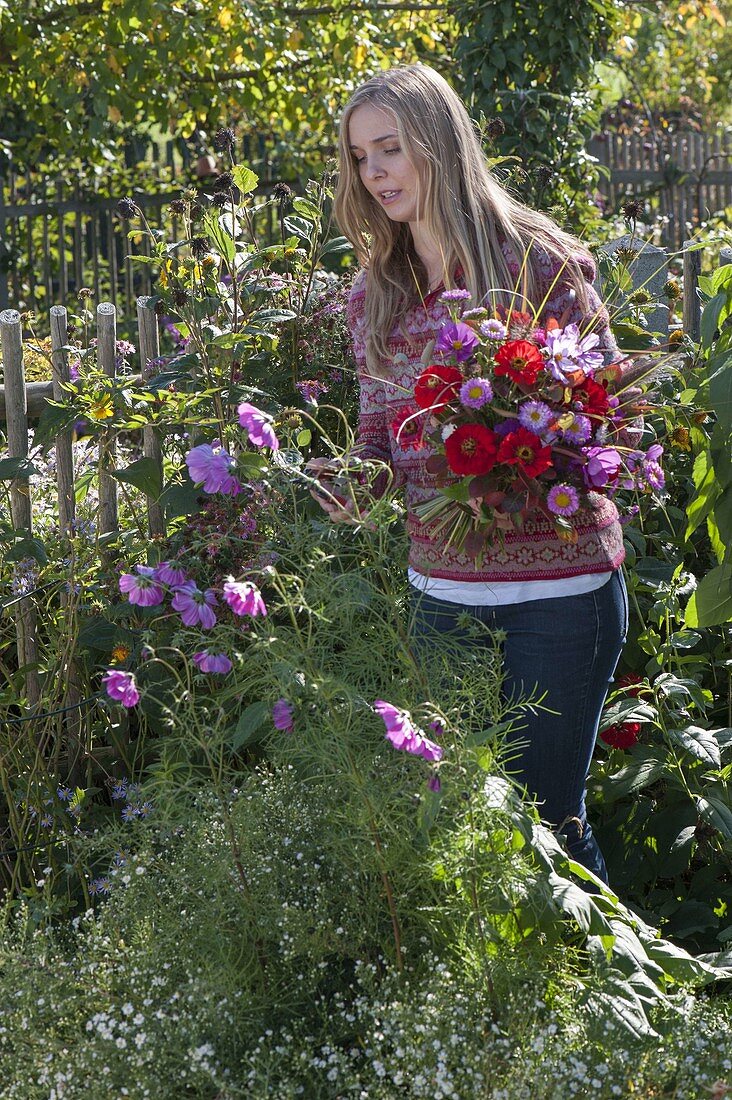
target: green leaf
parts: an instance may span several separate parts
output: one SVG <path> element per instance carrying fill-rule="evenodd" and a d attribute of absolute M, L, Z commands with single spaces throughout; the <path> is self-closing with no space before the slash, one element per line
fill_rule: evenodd
<path fill-rule="evenodd" d="M 659 779 L 668 775 L 668 769 L 666 763 L 662 760 L 651 758 L 646 758 L 639 760 L 635 760 L 622 768 L 617 772 L 602 779 L 599 784 L 605 792 L 615 800 L 651 785 Z"/>
<path fill-rule="evenodd" d="M 688 522 L 684 538 L 688 540 L 693 532 L 711 511 L 720 492 L 720 487 L 715 474 L 710 451 L 705 449 L 696 456 L 693 468 L 693 479 L 696 489 L 696 493 L 688 505 L 686 510 Z"/>
<path fill-rule="evenodd" d="M 590 894 L 574 883 L 553 872 L 548 876 L 553 899 L 567 915 L 571 917 L 584 933 L 613 937 L 614 933 L 610 924 L 594 903 Z"/>
<path fill-rule="evenodd" d="M 215 337 L 211 343 L 215 346 L 224 349 L 230 349 L 238 343 L 246 341 L 248 337 L 244 333 L 238 332 L 228 332 Z"/>
<path fill-rule="evenodd" d="M 697 983 L 701 981 L 705 983 L 721 976 L 719 972 L 712 966 L 692 956 L 681 948 L 663 939 L 649 941 L 645 943 L 645 948 L 649 958 L 659 965 L 665 974 L 674 981 L 680 983 Z"/>
<path fill-rule="evenodd" d="M 40 565 L 46 565 L 49 559 L 43 542 L 38 537 L 27 534 L 15 539 L 11 549 L 5 553 L 5 560 L 9 562 L 21 561 L 26 558 L 32 558 Z"/>
<path fill-rule="evenodd" d="M 703 348 L 709 348 L 713 342 L 717 330 L 725 314 L 725 309 L 728 305 L 728 297 L 726 293 L 717 293 L 706 305 L 702 314 L 700 330 L 701 340 Z"/>
<path fill-rule="evenodd" d="M 296 440 L 298 447 L 305 447 L 310 444 L 312 437 L 312 431 L 306 428 L 299 431 L 296 437 Z"/>
<path fill-rule="evenodd" d="M 700 815 L 727 839 L 732 839 L 732 809 L 728 802 L 719 797 L 708 794 L 704 797 L 697 797 L 696 804 Z"/>
<path fill-rule="evenodd" d="M 683 728 L 667 730 L 669 737 L 684 748 L 687 752 L 707 765 L 716 768 L 721 768 L 721 762 L 720 749 L 712 731 L 691 724 Z"/>
<path fill-rule="evenodd" d="M 250 168 L 240 165 L 235 165 L 232 170 L 235 185 L 244 196 L 254 191 L 259 182 L 259 177 Z"/>
<path fill-rule="evenodd" d="M 188 477 L 181 481 L 169 482 L 164 488 L 159 497 L 159 504 L 163 507 L 165 515 L 168 520 L 178 517 L 192 515 L 200 510 L 200 491 Z"/>
<path fill-rule="evenodd" d="M 26 455 L 22 457 L 9 457 L 0 459 L 0 481 L 27 480 L 33 475 L 38 473 L 37 469 L 32 463 Z"/>
<path fill-rule="evenodd" d="M 123 644 L 132 650 L 135 638 L 133 633 L 121 625 L 101 616 L 97 616 L 81 621 L 78 636 L 79 646 L 83 649 L 105 652 L 108 658 L 116 644 Z"/>
<path fill-rule="evenodd" d="M 270 716 L 271 710 L 270 705 L 264 701 L 257 701 L 246 708 L 242 713 L 236 725 L 233 729 L 229 743 L 232 750 L 236 751 L 258 739 L 257 735 L 265 721 Z"/>
<path fill-rule="evenodd" d="M 700 582 L 696 590 L 689 599 L 685 611 L 685 625 L 689 627 L 706 627 L 723 624 L 732 621 L 732 562 L 727 562 L 713 568 Z"/>
<path fill-rule="evenodd" d="M 486 729 L 473 732 L 465 738 L 464 745 L 469 748 L 475 748 L 495 739 L 505 732 L 511 729 L 516 723 L 512 720 L 506 720 Z"/>
<path fill-rule="evenodd" d="M 351 250 L 352 246 L 349 240 L 341 235 L 328 241 L 323 247 L 320 252 L 320 258 L 330 254 L 338 254 L 347 252 Z"/>
<path fill-rule="evenodd" d="M 230 266 L 235 256 L 236 250 L 234 240 L 218 214 L 210 209 L 205 215 L 202 222 L 202 229 L 215 245 L 219 253 Z"/>
<path fill-rule="evenodd" d="M 305 198 L 298 197 L 293 200 L 292 205 L 294 210 L 305 218 L 311 221 L 317 221 L 320 217 L 320 211 L 315 205 Z"/>
<path fill-rule="evenodd" d="M 160 468 L 154 459 L 147 457 L 142 457 L 123 469 L 110 471 L 111 476 L 121 482 L 132 485 L 142 491 L 150 498 L 157 501 L 161 494 L 162 486 L 162 478 Z"/>
<path fill-rule="evenodd" d="M 656 719 L 657 715 L 655 708 L 643 701 L 635 698 L 624 696 L 613 701 L 603 712 L 600 727 L 601 732 L 613 725 L 626 721 L 652 721 Z"/>

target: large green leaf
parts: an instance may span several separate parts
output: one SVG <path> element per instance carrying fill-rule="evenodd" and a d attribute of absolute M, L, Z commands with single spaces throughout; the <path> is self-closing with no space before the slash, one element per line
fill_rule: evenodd
<path fill-rule="evenodd" d="M 156 461 L 149 457 L 142 457 L 123 469 L 110 471 L 111 476 L 121 482 L 131 485 L 145 493 L 150 498 L 157 501 L 160 496 L 162 488 L 162 479 L 160 467 Z"/>
<path fill-rule="evenodd" d="M 706 796 L 696 798 L 697 808 L 700 814 L 709 824 L 720 832 L 727 840 L 732 839 L 732 808 L 726 799 L 718 795 L 713 795 L 707 792 Z"/>
<path fill-rule="evenodd" d="M 271 708 L 269 704 L 260 700 L 249 705 L 241 714 L 236 725 L 233 729 L 229 741 L 232 750 L 236 751 L 260 738 L 267 731 L 262 731 L 262 727 L 266 719 L 270 716 Z"/>
<path fill-rule="evenodd" d="M 669 737 L 684 748 L 688 752 L 708 766 L 718 769 L 721 765 L 720 749 L 712 731 L 693 725 L 688 725 L 682 728 L 668 730 Z"/>
<path fill-rule="evenodd" d="M 712 569 L 700 582 L 696 590 L 688 601 L 685 612 L 685 624 L 690 627 L 706 627 L 723 624 L 732 621 L 732 561 L 728 561 Z"/>

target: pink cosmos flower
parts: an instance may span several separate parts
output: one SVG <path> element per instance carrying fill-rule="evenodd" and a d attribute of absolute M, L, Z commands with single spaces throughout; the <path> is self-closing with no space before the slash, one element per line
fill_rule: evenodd
<path fill-rule="evenodd" d="M 599 336 L 592 332 L 581 340 L 578 325 L 571 324 L 562 329 L 547 330 L 545 344 L 548 354 L 547 367 L 554 378 L 564 385 L 570 384 L 566 372 L 572 373 L 578 369 L 583 370 L 588 377 L 592 377 L 594 371 L 601 368 L 604 362 L 603 354 L 592 350 L 599 342 Z"/>
<path fill-rule="evenodd" d="M 162 604 L 164 597 L 164 590 L 158 582 L 154 568 L 136 564 L 135 569 L 138 574 L 128 573 L 122 574 L 119 579 L 119 587 L 121 592 L 127 595 L 130 603 L 135 605 L 148 607 Z"/>
<path fill-rule="evenodd" d="M 479 341 L 471 327 L 459 321 L 443 325 L 438 336 L 435 346 L 435 353 L 454 355 L 458 362 L 464 362 L 471 358 Z"/>
<path fill-rule="evenodd" d="M 171 561 L 165 561 L 159 563 L 154 570 L 154 576 L 156 580 L 171 587 L 177 587 L 183 585 L 188 580 L 187 575 L 185 570 L 175 566 Z"/>
<path fill-rule="evenodd" d="M 386 738 L 397 749 L 402 750 L 421 757 L 430 762 L 437 762 L 442 758 L 444 750 L 438 745 L 425 736 L 424 732 L 413 724 L 411 717 L 408 712 L 400 709 L 382 700 L 376 700 L 373 705 L 374 709 L 384 720 L 386 727 Z"/>
<path fill-rule="evenodd" d="M 202 672 L 209 673 L 227 674 L 233 667 L 231 660 L 224 653 L 218 654 L 212 653 L 208 650 L 204 650 L 198 652 L 193 655 L 193 660 Z"/>
<path fill-rule="evenodd" d="M 241 488 L 232 473 L 234 466 L 233 460 L 229 454 L 221 448 L 221 444 L 217 442 L 215 445 L 203 444 L 193 448 L 186 456 L 185 460 L 190 472 L 191 479 L 196 485 L 201 484 L 204 492 L 209 493 L 224 492 L 233 496 Z"/>
<path fill-rule="evenodd" d="M 284 698 L 280 698 L 274 705 L 272 711 L 272 718 L 275 728 L 284 732 L 291 733 L 294 729 L 294 722 L 293 718 L 294 710 L 293 706 Z"/>
<path fill-rule="evenodd" d="M 189 581 L 175 590 L 172 602 L 173 609 L 180 612 L 183 623 L 187 626 L 194 626 L 199 625 L 205 629 L 210 629 L 215 625 L 217 620 L 216 615 L 212 608 L 216 605 L 217 601 L 214 591 L 209 588 L 203 593 L 193 581 Z"/>
<path fill-rule="evenodd" d="M 249 442 L 257 446 L 267 446 L 274 450 L 279 449 L 279 441 L 272 427 L 272 417 L 248 402 L 241 402 L 238 407 L 238 414 L 239 424 L 247 429 Z"/>
<path fill-rule="evenodd" d="M 120 702 L 127 708 L 134 707 L 139 702 L 140 694 L 133 674 L 122 670 L 112 668 L 107 670 L 101 680 L 109 697 Z"/>
<path fill-rule="evenodd" d="M 267 616 L 267 609 L 260 591 L 256 585 L 251 582 L 238 582 L 230 575 L 223 584 L 223 596 L 225 601 L 235 614 L 242 616 L 247 615 L 254 617 L 259 615 Z"/>
<path fill-rule="evenodd" d="M 583 475 L 585 483 L 589 488 L 601 488 L 616 477 L 622 464 L 622 459 L 618 451 L 612 448 L 594 447 L 583 448 L 583 453 L 587 460 L 583 468 Z"/>

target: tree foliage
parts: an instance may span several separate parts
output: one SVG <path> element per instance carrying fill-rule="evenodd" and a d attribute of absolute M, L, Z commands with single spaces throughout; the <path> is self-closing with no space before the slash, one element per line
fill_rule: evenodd
<path fill-rule="evenodd" d="M 353 83 L 379 67 L 430 56 L 441 48 L 448 19 L 444 4 L 420 0 L 388 4 L 333 0 L 324 4 L 293 0 L 282 6 L 251 0 L 96 0 L 71 4 L 55 0 L 0 0 L 0 61 L 4 75 L 4 99 L 0 120 L 7 150 L 21 163 L 111 160 L 120 140 L 131 131 L 154 126 L 172 135 L 190 136 L 197 128 L 210 132 L 219 124 L 233 121 L 289 139 L 293 145 L 308 140 L 327 144 L 334 127 L 334 116 Z"/>
<path fill-rule="evenodd" d="M 593 172 L 583 149 L 597 119 L 593 87 L 595 64 L 607 53 L 620 27 L 619 5 L 609 0 L 594 0 L 573 6 L 569 16 L 566 0 L 542 0 L 528 5 L 520 0 L 459 0 L 452 6 L 461 31 L 456 51 L 475 110 L 489 116 L 499 115 L 506 129 L 496 144 L 502 154 L 520 156 L 526 173 L 521 185 L 524 197 L 537 205 L 550 206 L 562 198 L 566 207 L 580 203 Z"/>

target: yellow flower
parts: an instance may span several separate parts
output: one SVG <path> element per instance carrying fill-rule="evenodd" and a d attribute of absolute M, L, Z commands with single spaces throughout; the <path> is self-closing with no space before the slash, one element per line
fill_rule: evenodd
<path fill-rule="evenodd" d="M 90 409 L 90 414 L 93 419 L 99 420 L 114 417 L 114 408 L 111 396 L 106 395 L 95 402 Z"/>
<path fill-rule="evenodd" d="M 113 649 L 111 655 L 111 663 L 120 663 L 126 660 L 130 655 L 130 649 L 126 646 L 118 643 Z"/>

